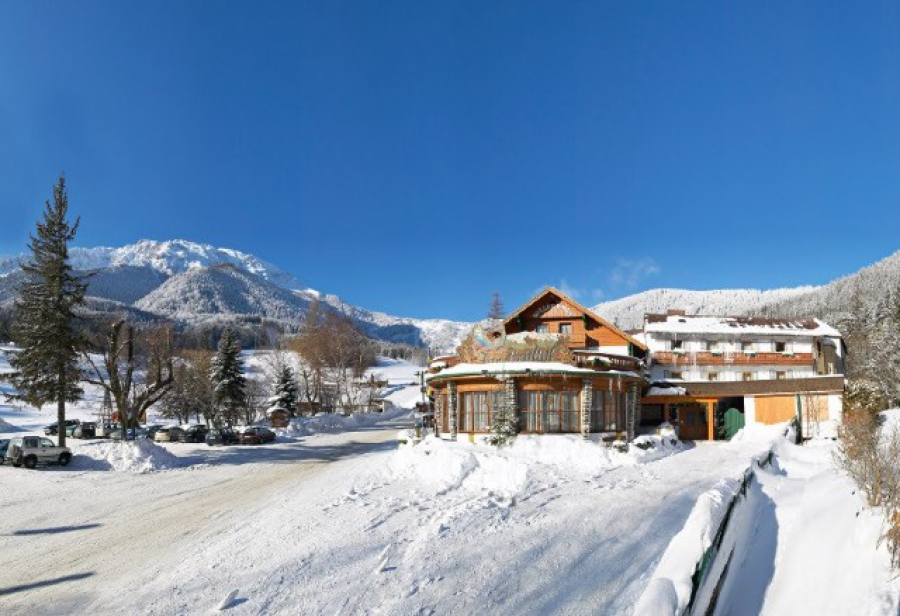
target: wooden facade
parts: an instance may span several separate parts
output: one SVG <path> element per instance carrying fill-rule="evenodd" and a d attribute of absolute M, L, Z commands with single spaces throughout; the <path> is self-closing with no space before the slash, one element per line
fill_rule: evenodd
<path fill-rule="evenodd" d="M 496 409 L 512 412 L 518 420 L 518 433 L 604 433 L 619 436 L 633 431 L 638 413 L 639 391 L 645 383 L 642 358 L 647 350 L 644 345 L 556 289 L 548 287 L 502 322 L 488 327 L 479 327 L 459 345 L 456 356 L 436 358 L 429 367 L 428 385 L 435 405 L 435 425 L 440 434 L 454 438 L 460 434 L 477 435 L 490 433 Z"/>
<path fill-rule="evenodd" d="M 570 349 L 584 349 L 610 347 L 628 349 L 628 355 L 643 357 L 646 351 L 646 346 L 566 295 L 552 287 L 548 287 L 515 312 L 503 322 L 507 334 L 526 332 L 540 332 L 567 336 Z"/>

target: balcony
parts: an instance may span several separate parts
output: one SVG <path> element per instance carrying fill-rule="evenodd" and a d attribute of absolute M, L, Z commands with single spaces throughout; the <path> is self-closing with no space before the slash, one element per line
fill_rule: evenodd
<path fill-rule="evenodd" d="M 749 352 L 695 351 L 680 351 L 676 352 L 666 351 L 652 353 L 654 364 L 681 366 L 695 365 L 708 366 L 744 365 L 749 366 L 769 365 L 780 366 L 813 366 L 814 359 L 812 353 Z"/>

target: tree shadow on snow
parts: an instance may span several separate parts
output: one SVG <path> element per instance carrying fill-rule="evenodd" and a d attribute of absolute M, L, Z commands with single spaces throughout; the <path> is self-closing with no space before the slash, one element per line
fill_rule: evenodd
<path fill-rule="evenodd" d="M 86 573 L 73 574 L 55 578 L 4 588 L 0 588 L 0 597 L 36 589 L 65 583 L 78 581 L 95 575 L 95 572 L 84 572 Z"/>
<path fill-rule="evenodd" d="M 297 442 L 288 446 L 281 445 L 277 446 L 266 445 L 224 446 L 210 447 L 208 451 L 198 450 L 184 454 L 174 451 L 184 465 L 236 465 L 270 463 L 334 462 L 346 458 L 397 449 L 398 443 L 392 439 L 376 443 L 352 441 L 335 445 L 318 445 Z"/>
<path fill-rule="evenodd" d="M 9 536 L 25 536 L 51 534 L 57 534 L 93 529 L 102 526 L 100 523 L 89 523 L 89 524 L 66 526 L 43 528 L 18 530 L 9 534 Z"/>

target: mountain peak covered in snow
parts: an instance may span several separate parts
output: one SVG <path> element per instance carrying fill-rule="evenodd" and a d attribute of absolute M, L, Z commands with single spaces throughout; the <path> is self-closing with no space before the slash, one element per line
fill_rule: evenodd
<path fill-rule="evenodd" d="M 74 247 L 70 251 L 71 262 L 77 270 L 93 270 L 127 266 L 138 267 L 149 267 L 168 276 L 179 274 L 190 270 L 224 264 L 231 264 L 276 284 L 293 289 L 303 288 L 300 281 L 290 274 L 265 261 L 241 251 L 178 239 L 165 241 L 144 239 L 134 243 L 120 247 L 98 247 L 90 248 Z"/>

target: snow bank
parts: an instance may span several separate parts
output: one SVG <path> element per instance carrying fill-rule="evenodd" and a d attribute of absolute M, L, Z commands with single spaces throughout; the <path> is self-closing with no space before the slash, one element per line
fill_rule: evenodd
<path fill-rule="evenodd" d="M 407 409 L 400 408 L 380 413 L 354 413 L 346 416 L 332 413 L 322 414 L 305 418 L 296 418 L 291 421 L 287 428 L 275 428 L 274 430 L 279 437 L 288 438 L 295 438 L 313 435 L 318 433 L 339 432 L 372 426 L 382 422 L 406 416 L 411 412 Z"/>
<path fill-rule="evenodd" d="M 631 447 L 624 453 L 576 435 L 524 435 L 516 437 L 511 447 L 498 448 L 487 445 L 446 441 L 428 436 L 420 444 L 402 444 L 387 465 L 392 478 L 411 477 L 440 493 L 461 488 L 470 491 L 490 491 L 513 497 L 527 491 L 530 479 L 538 467 L 547 467 L 562 475 L 576 474 L 588 479 L 614 467 L 634 464 L 669 455 L 681 449 L 681 444 L 658 437 L 641 437 L 648 445 L 646 449 Z"/>
<path fill-rule="evenodd" d="M 119 441 L 107 442 L 89 442 L 80 445 L 75 452 L 77 456 L 73 464 L 84 467 L 83 458 L 88 458 L 87 466 L 94 470 L 109 470 L 123 472 L 143 473 L 180 467 L 184 464 L 180 459 L 163 447 L 147 439 L 140 439 L 135 441 L 123 442 Z"/>
<path fill-rule="evenodd" d="M 4 419 L 0 418 L 0 433 L 11 432 L 16 432 L 20 431 L 20 428 L 3 420 Z"/>
<path fill-rule="evenodd" d="M 751 520 L 747 520 L 746 507 L 742 508 L 743 501 L 734 502 L 738 495 L 753 480 L 747 478 L 754 468 L 768 464 L 779 441 L 783 442 L 785 425 L 744 428 L 735 438 L 739 442 L 768 442 L 767 452 L 753 458 L 744 473 L 723 479 L 699 498 L 683 527 L 669 544 L 644 592 L 636 603 L 633 614 L 637 616 L 662 616 L 684 614 L 692 597 L 694 574 L 719 533 L 725 531 L 722 525 L 728 523 L 729 539 L 733 544 L 736 535 L 747 532 Z M 714 550 L 710 550 L 710 570 L 701 581 L 695 608 L 710 600 L 707 580 L 718 580 L 728 560 L 716 561 Z"/>

